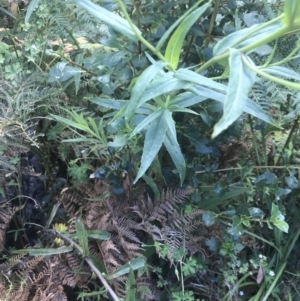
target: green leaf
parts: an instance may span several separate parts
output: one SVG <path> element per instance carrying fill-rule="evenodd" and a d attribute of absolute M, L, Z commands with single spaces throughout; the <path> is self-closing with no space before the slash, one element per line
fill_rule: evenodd
<path fill-rule="evenodd" d="M 195 105 L 196 104 L 202 102 L 207 99 L 206 97 L 202 97 L 194 94 L 190 92 L 185 92 L 178 95 L 171 99 L 170 104 L 172 106 L 176 106 L 179 108 L 184 108 Z"/>
<path fill-rule="evenodd" d="M 88 239 L 88 235 L 86 230 L 82 222 L 81 222 L 77 220 L 76 221 L 75 225 L 76 229 L 76 234 L 78 238 L 79 244 L 82 249 L 82 256 L 86 256 L 89 254 Z"/>
<path fill-rule="evenodd" d="M 275 219 L 277 220 L 272 221 L 273 225 L 277 227 L 277 228 L 286 233 L 288 233 L 289 227 L 289 225 L 284 221 L 279 220 Z"/>
<path fill-rule="evenodd" d="M 214 213 L 207 211 L 205 211 L 202 216 L 202 222 L 203 222 L 205 226 L 210 226 L 214 224 L 215 224 L 216 220 L 216 215 Z"/>
<path fill-rule="evenodd" d="M 66 62 L 59 62 L 56 64 L 50 69 L 48 77 L 48 81 L 49 83 L 58 82 L 62 82 L 66 81 L 77 74 L 82 72 L 82 70 L 80 68 L 68 66 Z"/>
<path fill-rule="evenodd" d="M 136 281 L 134 275 L 134 273 L 132 269 L 130 269 L 127 281 L 126 282 L 126 300 L 124 301 L 137 301 L 136 296 L 136 290 L 137 292 L 136 285 Z"/>
<path fill-rule="evenodd" d="M 33 12 L 37 7 L 39 3 L 40 0 L 33 0 L 31 1 L 30 2 L 30 3 L 27 9 L 27 10 L 25 18 L 25 23 L 28 23 L 30 17 Z"/>
<path fill-rule="evenodd" d="M 187 34 L 190 29 L 199 18 L 207 9 L 209 6 L 210 8 L 210 3 L 207 3 L 197 9 L 185 18 L 175 31 L 171 37 L 166 48 L 165 55 L 165 59 L 171 64 L 174 69 L 176 69 L 178 65 L 180 54 L 181 53 L 184 40 Z"/>
<path fill-rule="evenodd" d="M 273 125 L 280 128 L 280 127 L 260 106 L 250 99 L 248 97 L 246 105 L 244 109 L 246 113 L 253 115 L 255 117 Z M 189 89 L 189 90 L 198 95 L 213 99 L 219 102 L 224 103 L 226 98 L 224 94 L 216 91 L 211 90 L 205 87 L 197 86 L 195 84 L 195 86 Z"/>
<path fill-rule="evenodd" d="M 262 69 L 261 70 L 268 74 L 275 75 L 291 79 L 294 79 L 300 81 L 300 74 L 288 68 L 281 66 L 271 66 L 273 67 L 269 67 Z"/>
<path fill-rule="evenodd" d="M 149 167 L 160 149 L 165 138 L 168 127 L 166 119 L 167 111 L 161 111 L 161 115 L 157 118 L 150 124 L 145 136 L 145 140 L 141 162 L 141 165 L 134 183 L 136 183 L 139 178 L 142 177 Z"/>
<path fill-rule="evenodd" d="M 163 45 L 167 39 L 168 39 L 170 35 L 179 24 L 195 9 L 203 0 L 200 0 L 195 4 L 188 10 L 178 19 L 173 23 L 163 35 L 160 39 L 158 43 L 157 44 L 156 49 L 159 50 L 160 50 Z"/>
<path fill-rule="evenodd" d="M 35 249 L 29 249 L 13 250 L 12 253 L 15 254 L 27 254 L 27 253 L 32 256 L 48 256 L 58 254 L 67 253 L 73 251 L 73 246 L 68 246 L 70 247 L 51 248 L 41 249 L 43 248 Z"/>
<path fill-rule="evenodd" d="M 143 129 L 150 123 L 154 121 L 156 119 L 160 117 L 163 110 L 159 109 L 158 111 L 154 112 L 148 116 L 139 124 L 136 127 L 130 135 L 129 138 L 131 138 L 141 131 Z"/>
<path fill-rule="evenodd" d="M 231 228 L 228 229 L 228 233 L 232 235 L 239 235 L 239 236 L 243 234 L 244 231 L 240 217 L 235 215 L 232 219 L 233 221 Z"/>
<path fill-rule="evenodd" d="M 214 90 L 218 90 L 221 92 L 226 93 L 227 91 L 227 86 L 223 84 L 217 82 L 213 80 L 202 75 L 198 74 L 195 72 L 187 69 L 181 68 L 174 73 L 174 78 L 180 79 L 180 80 L 203 86 L 212 88 Z"/>
<path fill-rule="evenodd" d="M 151 177 L 148 177 L 145 173 L 142 177 L 142 178 L 153 191 L 155 198 L 156 199 L 160 199 L 160 192 L 157 186 Z"/>
<path fill-rule="evenodd" d="M 131 92 L 131 96 L 129 101 L 127 105 L 118 113 L 116 115 L 114 119 L 112 120 L 114 120 L 123 115 L 125 115 L 126 120 L 131 120 L 137 109 L 139 107 L 140 101 L 145 91 L 154 77 L 159 73 L 166 64 L 165 62 L 158 61 L 153 64 L 144 70 L 142 74 L 140 75 L 133 88 Z"/>
<path fill-rule="evenodd" d="M 17 19 L 14 15 L 4 8 L 2 7 L 0 7 L 0 11 L 1 11 L 6 14 L 10 16 L 11 17 L 16 20 Z M 27 11 L 28 13 L 28 8 Z"/>
<path fill-rule="evenodd" d="M 271 24 L 266 27 L 259 29 L 262 25 L 258 24 L 254 25 L 249 28 L 246 28 L 235 32 L 223 38 L 214 46 L 213 51 L 213 56 L 217 56 L 221 55 L 227 51 L 231 48 L 239 49 L 243 47 L 247 46 L 273 33 L 282 27 L 282 23 L 274 23 L 276 24 Z"/>
<path fill-rule="evenodd" d="M 121 17 L 117 14 L 109 11 L 87 0 L 72 0 L 76 3 L 82 7 L 86 10 L 92 15 L 101 21 L 110 26 L 115 30 L 119 32 L 127 37 L 132 40 L 136 42 L 137 38 L 128 21 Z M 136 32 L 140 33 L 141 34 L 140 30 L 134 25 L 132 24 L 134 27 Z"/>
<path fill-rule="evenodd" d="M 172 159 L 172 160 L 176 167 L 179 173 L 181 185 L 182 185 L 185 178 L 186 169 L 186 165 L 185 160 L 182 154 L 179 144 L 178 144 L 176 136 L 174 137 L 171 130 L 169 128 L 164 139 L 164 144 Z"/>
<path fill-rule="evenodd" d="M 192 86 L 191 82 L 187 81 L 180 80 L 176 78 L 175 77 L 176 73 L 171 72 L 167 72 L 169 73 L 164 73 L 161 77 L 154 79 L 145 91 L 138 104 L 138 108 L 139 107 L 147 101 L 163 94 L 167 94 L 172 92 L 175 91 L 183 89 L 188 89 Z"/>
<path fill-rule="evenodd" d="M 253 85 L 255 81 L 256 75 L 252 70 L 249 70 L 243 62 L 242 56 L 244 56 L 241 52 L 235 49 L 230 49 L 230 57 L 229 61 L 230 67 L 230 74 L 227 94 L 224 105 L 224 112 L 222 117 L 219 121 L 214 127 L 212 138 L 214 138 L 226 129 L 235 121 L 241 116 L 245 109 L 247 102 L 248 98 L 248 94 Z M 249 58 L 245 57 L 245 59 L 250 60 Z"/>
<path fill-rule="evenodd" d="M 136 270 L 145 267 L 146 263 L 146 260 L 143 258 L 137 258 L 133 260 L 124 265 L 119 268 L 114 272 L 108 276 L 107 277 L 108 280 L 110 280 L 121 276 L 125 274 L 129 273 L 130 269 L 132 270 Z"/>
<path fill-rule="evenodd" d="M 254 207 L 250 207 L 249 209 L 248 207 L 249 214 L 251 218 L 259 219 L 263 219 L 265 215 L 265 213 L 259 208 Z"/>

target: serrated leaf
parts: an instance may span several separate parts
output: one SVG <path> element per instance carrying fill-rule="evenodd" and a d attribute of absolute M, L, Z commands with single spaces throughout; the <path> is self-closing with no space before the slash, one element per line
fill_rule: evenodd
<path fill-rule="evenodd" d="M 165 55 L 165 59 L 171 64 L 174 69 L 176 69 L 178 65 L 180 54 L 182 50 L 183 43 L 187 33 L 193 25 L 199 18 L 207 9 L 209 6 L 210 8 L 210 3 L 206 3 L 199 8 L 194 11 L 185 18 L 175 31 L 171 37 L 166 48 Z"/>
<path fill-rule="evenodd" d="M 145 136 L 145 140 L 141 162 L 141 165 L 135 180 L 134 181 L 135 184 L 139 178 L 142 177 L 149 167 L 160 149 L 165 138 L 168 127 L 166 117 L 167 112 L 165 110 L 160 112 L 162 113 L 150 124 Z"/>
<path fill-rule="evenodd" d="M 119 32 L 127 37 L 132 40 L 136 42 L 137 38 L 128 21 L 121 17 L 117 14 L 109 11 L 87 0 L 72 0 L 76 3 L 82 7 L 99 20 L 110 26 L 115 30 Z M 135 29 L 136 32 L 141 33 L 139 29 L 134 25 L 133 25 Z"/>
<path fill-rule="evenodd" d="M 235 49 L 230 49 L 230 57 L 229 61 L 230 67 L 230 73 L 229 80 L 228 89 L 226 97 L 224 104 L 224 110 L 222 118 L 219 121 L 214 127 L 212 138 L 214 138 L 226 129 L 235 121 L 241 116 L 245 109 L 247 102 L 248 98 L 248 94 L 254 83 L 256 77 L 256 73 L 249 69 L 244 63 L 242 58 L 243 54 L 239 51 Z M 245 57 L 250 63 L 251 63 L 249 58 Z"/>

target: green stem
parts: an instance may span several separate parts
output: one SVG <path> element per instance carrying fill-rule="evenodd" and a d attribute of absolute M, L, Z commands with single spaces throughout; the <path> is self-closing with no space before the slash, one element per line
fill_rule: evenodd
<path fill-rule="evenodd" d="M 144 44 L 146 48 L 147 48 L 153 53 L 161 60 L 164 62 L 168 62 L 167 61 L 164 57 L 160 51 L 159 51 L 144 38 L 143 37 L 136 28 L 133 23 L 122 1 L 123 0 L 117 0 L 118 6 L 119 4 L 120 9 L 124 15 L 134 33 L 138 39 L 142 43 Z M 173 70 L 172 66 L 168 64 L 168 67 L 172 69 Z"/>
<path fill-rule="evenodd" d="M 207 34 L 208 38 L 207 38 L 205 43 L 205 47 L 206 49 L 209 45 L 211 35 L 214 23 L 216 19 L 217 14 L 219 10 L 220 0 L 216 0 L 216 1 L 213 12 L 211 17 L 209 26 Z"/>
<path fill-rule="evenodd" d="M 250 127 L 252 134 L 252 138 L 255 151 L 256 155 L 259 165 L 261 165 L 260 155 L 259 154 L 258 147 L 256 139 L 256 134 L 255 136 L 254 129 L 252 119 L 253 118 L 249 115 L 248 114 L 248 118 L 250 126 Z"/>
<path fill-rule="evenodd" d="M 263 299 L 260 301 L 267 301 L 269 296 L 272 292 L 280 277 L 281 277 L 286 265 L 286 262 L 284 262 L 277 273 L 276 277 L 275 278 L 269 288 Z"/>
<path fill-rule="evenodd" d="M 247 229 L 244 229 L 244 233 L 248 234 L 268 244 L 276 249 L 279 253 L 281 256 L 281 251 L 277 248 L 273 242 L 270 242 L 262 237 L 255 234 L 251 232 L 246 230 Z"/>
<path fill-rule="evenodd" d="M 263 38 L 259 40 L 241 48 L 240 51 L 245 53 L 265 44 L 266 44 L 288 33 L 290 28 L 289 26 L 283 26 L 274 32 Z M 246 35 L 231 45 L 230 44 L 230 48 L 233 48 L 250 37 L 255 33 L 270 25 L 275 23 L 279 21 L 282 17 L 282 15 L 278 17 L 268 22 L 267 22 L 251 31 Z M 227 50 L 226 52 L 220 55 L 213 58 L 200 67 L 197 71 L 195 72 L 200 73 L 215 63 L 217 63 L 223 60 L 228 59 L 229 55 L 229 51 Z"/>
<path fill-rule="evenodd" d="M 300 85 L 299 83 L 295 83 L 279 78 L 266 73 L 259 68 L 249 63 L 247 59 L 242 58 L 243 60 L 243 61 L 247 67 L 259 75 L 267 79 L 276 83 L 287 87 L 292 89 L 299 90 L 300 90 Z"/>

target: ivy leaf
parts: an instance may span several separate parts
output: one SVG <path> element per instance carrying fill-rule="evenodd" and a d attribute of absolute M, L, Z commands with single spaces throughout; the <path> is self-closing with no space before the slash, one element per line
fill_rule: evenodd
<path fill-rule="evenodd" d="M 77 74 L 83 71 L 79 68 L 69 66 L 68 67 L 66 62 L 60 62 L 56 64 L 50 69 L 48 77 L 48 81 L 49 83 L 56 82 L 62 82 L 66 81 Z"/>

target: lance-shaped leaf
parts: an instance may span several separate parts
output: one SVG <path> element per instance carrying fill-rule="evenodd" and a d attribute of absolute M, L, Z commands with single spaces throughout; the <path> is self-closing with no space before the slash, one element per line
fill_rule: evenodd
<path fill-rule="evenodd" d="M 136 183 L 139 178 L 142 177 L 149 167 L 160 149 L 165 138 L 168 127 L 168 124 L 166 119 L 167 115 L 167 110 L 163 110 L 158 116 L 155 120 L 151 122 L 145 136 L 145 140 L 141 162 L 141 165 L 134 183 Z"/>
<path fill-rule="evenodd" d="M 82 7 L 86 10 L 92 15 L 101 21 L 110 26 L 115 30 L 119 32 L 127 37 L 132 40 L 137 40 L 137 38 L 128 21 L 118 15 L 107 10 L 87 0 L 74 0 L 75 4 L 76 3 Z M 137 27 L 133 25 L 136 31 L 140 33 L 140 31 Z"/>
<path fill-rule="evenodd" d="M 182 50 L 182 46 L 185 38 L 188 32 L 193 25 L 198 19 L 207 9 L 210 5 L 210 3 L 206 3 L 186 17 L 175 31 L 170 39 L 166 48 L 165 57 L 167 61 L 171 64 L 174 69 L 176 69 L 178 65 L 180 54 Z"/>
<path fill-rule="evenodd" d="M 32 0 L 31 2 L 30 0 L 29 6 L 28 6 L 25 18 L 25 23 L 28 23 L 30 17 L 32 13 L 37 7 L 39 3 L 40 0 Z"/>
<path fill-rule="evenodd" d="M 262 69 L 261 70 L 269 74 L 274 75 L 275 75 L 287 78 L 294 79 L 300 81 L 300 74 L 288 68 L 281 66 L 271 66 L 273 67 L 269 67 Z"/>
<path fill-rule="evenodd" d="M 264 111 L 260 106 L 249 98 L 248 97 L 246 105 L 244 109 L 246 113 L 251 114 L 251 115 L 268 123 L 270 123 L 279 128 L 281 127 L 265 112 Z M 222 103 L 225 103 L 226 96 L 222 93 L 209 89 L 205 87 L 195 85 L 194 87 L 190 88 L 191 91 L 197 95 L 204 96 L 209 99 L 210 98 Z"/>
<path fill-rule="evenodd" d="M 181 185 L 182 185 L 185 178 L 186 167 L 185 160 L 183 156 L 179 145 L 177 141 L 176 136 L 174 137 L 171 130 L 169 128 L 168 130 L 165 137 L 164 144 L 172 159 L 179 173 Z"/>
<path fill-rule="evenodd" d="M 125 274 L 129 273 L 130 270 L 136 270 L 145 267 L 146 263 L 146 261 L 145 259 L 140 257 L 141 258 L 137 258 L 131 261 L 130 261 L 119 268 L 114 272 L 106 277 L 109 280 L 119 277 Z"/>
<path fill-rule="evenodd" d="M 239 118 L 245 109 L 247 102 L 248 98 L 248 94 L 253 85 L 255 81 L 256 75 L 253 71 L 248 69 L 246 65 L 243 62 L 242 58 L 243 54 L 239 51 L 235 49 L 230 49 L 230 57 L 229 61 L 230 67 L 230 73 L 229 80 L 228 89 L 224 105 L 224 109 L 223 116 L 215 126 L 212 136 L 213 138 L 219 135 L 223 131 L 228 128 L 231 124 Z M 245 58 L 246 59 L 250 60 L 251 59 Z"/>
<path fill-rule="evenodd" d="M 201 0 L 196 3 L 188 10 L 178 19 L 173 23 L 163 35 L 160 39 L 158 43 L 157 44 L 156 49 L 158 50 L 162 49 L 161 48 L 174 30 L 194 9 L 204 0 Z"/>
<path fill-rule="evenodd" d="M 139 77 L 134 86 L 131 92 L 131 96 L 129 101 L 127 105 L 117 114 L 113 120 L 117 119 L 119 117 L 125 115 L 126 120 L 130 120 L 134 115 L 138 107 L 139 102 L 146 89 L 149 85 L 149 84 L 152 80 L 162 69 L 166 64 L 165 62 L 159 61 L 153 64 L 144 70 L 143 72 Z"/>
<path fill-rule="evenodd" d="M 213 56 L 217 56 L 222 54 L 229 50 L 229 48 L 235 48 L 239 49 L 243 47 L 247 46 L 273 33 L 278 29 L 282 28 L 282 23 L 278 22 L 279 23 L 271 24 L 268 26 L 258 30 L 259 27 L 261 27 L 261 24 L 256 24 L 248 28 L 243 29 L 233 33 L 220 40 L 213 48 Z"/>

